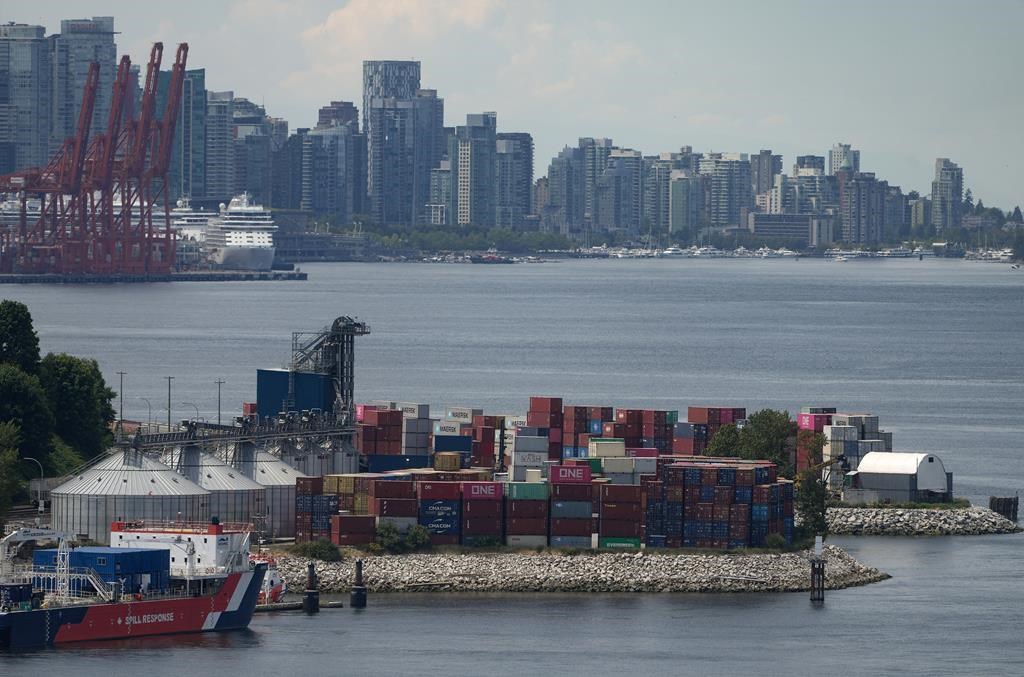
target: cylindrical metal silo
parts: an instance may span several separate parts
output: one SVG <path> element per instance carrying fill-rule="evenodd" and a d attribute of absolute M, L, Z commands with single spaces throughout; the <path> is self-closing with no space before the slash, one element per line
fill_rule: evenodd
<path fill-rule="evenodd" d="M 289 538 L 295 536 L 295 479 L 307 476 L 284 462 L 276 456 L 266 451 L 257 451 L 254 447 L 247 445 L 237 463 L 238 469 L 247 477 L 266 489 L 265 503 L 268 516 L 266 528 L 269 536 L 273 538 Z"/>
<path fill-rule="evenodd" d="M 251 523 L 266 512 L 266 489 L 223 461 L 194 447 L 185 447 L 178 456 L 178 461 L 174 466 L 177 472 L 209 492 L 209 513 L 211 517 L 218 517 L 221 523 Z M 163 460 L 167 463 L 170 459 L 168 454 Z"/>
<path fill-rule="evenodd" d="M 54 528 L 69 534 L 103 543 L 108 543 L 111 521 L 125 520 L 207 522 L 210 516 L 208 491 L 175 472 L 167 466 L 130 448 L 112 453 L 52 491 L 52 515 Z"/>

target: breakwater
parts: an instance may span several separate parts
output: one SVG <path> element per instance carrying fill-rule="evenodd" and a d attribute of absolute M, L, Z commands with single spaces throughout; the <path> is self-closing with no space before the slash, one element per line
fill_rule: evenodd
<path fill-rule="evenodd" d="M 432 553 L 364 557 L 367 586 L 370 592 L 569 592 L 592 593 L 627 592 L 646 593 L 669 592 L 792 592 L 809 590 L 810 568 L 807 552 L 739 554 L 605 552 L 571 553 L 547 551 L 506 553 Z M 888 574 L 862 564 L 837 546 L 825 546 L 827 589 L 837 589 L 868 584 L 889 578 Z M 344 592 L 349 590 L 354 573 L 354 560 L 349 558 L 337 563 L 317 562 L 322 592 Z M 278 554 L 277 563 L 292 591 L 300 590 L 305 581 L 305 558 Z"/>
<path fill-rule="evenodd" d="M 829 533 L 836 535 L 883 535 L 906 536 L 929 535 L 970 535 L 1014 533 L 1021 530 L 1015 523 L 986 508 L 980 507 L 957 509 L 848 508 L 828 508 L 827 515 Z"/>

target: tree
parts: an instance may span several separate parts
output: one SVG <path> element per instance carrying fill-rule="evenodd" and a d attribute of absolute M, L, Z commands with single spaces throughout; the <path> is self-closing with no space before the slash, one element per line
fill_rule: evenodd
<path fill-rule="evenodd" d="M 20 429 L 14 421 L 0 423 L 0 524 L 15 499 L 24 496 L 25 484 L 22 478 L 23 472 L 20 466 L 21 462 L 18 453 L 20 442 Z"/>
<path fill-rule="evenodd" d="M 793 465 L 789 448 L 791 439 L 794 435 L 794 426 L 787 411 L 764 409 L 749 416 L 748 421 L 740 433 L 740 456 L 745 459 L 756 460 L 768 460 L 778 465 L 780 474 L 791 477 Z"/>
<path fill-rule="evenodd" d="M 30 456 L 43 461 L 48 455 L 50 447 L 50 437 L 54 428 L 54 419 L 44 391 L 37 377 L 26 373 L 13 364 L 0 364 L 0 422 L 15 422 L 21 432 L 20 453 L 21 457 Z"/>
<path fill-rule="evenodd" d="M 30 312 L 25 304 L 10 300 L 4 300 L 0 305 L 0 362 L 13 364 L 29 375 L 37 372 L 40 359 L 38 338 L 34 329 Z"/>
<path fill-rule="evenodd" d="M 735 424 L 729 424 L 720 428 L 714 435 L 706 449 L 705 456 L 724 457 L 735 457 L 740 455 L 740 433 Z"/>
<path fill-rule="evenodd" d="M 59 437 L 87 460 L 102 454 L 111 441 L 109 426 L 115 416 L 111 402 L 117 393 L 107 387 L 96 361 L 63 354 L 50 353 L 41 361 L 39 378 L 54 415 L 54 430 Z"/>
<path fill-rule="evenodd" d="M 975 206 L 974 210 L 974 214 L 979 215 L 984 214 L 986 208 L 985 207 L 983 201 L 979 198 Z"/>
<path fill-rule="evenodd" d="M 969 187 L 964 194 L 962 209 L 962 213 L 967 214 L 972 214 L 974 207 L 973 194 Z"/>
<path fill-rule="evenodd" d="M 1016 206 L 1013 211 L 1010 220 L 1015 223 L 1024 223 L 1024 215 L 1021 210 L 1020 206 Z"/>
<path fill-rule="evenodd" d="M 802 517 L 801 532 L 804 537 L 811 537 L 817 535 L 827 536 L 828 526 L 826 515 L 827 505 L 827 488 L 818 471 L 805 470 L 800 474 L 795 499 L 795 507 Z"/>

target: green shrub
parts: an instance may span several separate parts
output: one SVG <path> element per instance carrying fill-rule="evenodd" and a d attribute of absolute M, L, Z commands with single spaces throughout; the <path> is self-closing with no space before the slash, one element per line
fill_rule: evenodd
<path fill-rule="evenodd" d="M 385 523 L 378 527 L 376 542 L 383 551 L 392 554 L 397 554 L 430 548 L 430 539 L 428 530 L 420 525 L 414 525 L 404 534 L 400 533 L 395 526 L 389 523 Z"/>
<path fill-rule="evenodd" d="M 339 548 L 324 538 L 314 542 L 300 543 L 291 546 L 290 550 L 292 554 L 302 557 L 328 562 L 336 562 L 342 559 Z"/>
<path fill-rule="evenodd" d="M 405 536 L 405 541 L 409 550 L 414 551 L 431 548 L 430 533 L 423 525 L 415 525 L 409 529 Z"/>
<path fill-rule="evenodd" d="M 776 550 L 781 550 L 786 548 L 785 540 L 783 536 L 777 533 L 773 533 L 768 535 L 765 540 L 765 548 Z"/>

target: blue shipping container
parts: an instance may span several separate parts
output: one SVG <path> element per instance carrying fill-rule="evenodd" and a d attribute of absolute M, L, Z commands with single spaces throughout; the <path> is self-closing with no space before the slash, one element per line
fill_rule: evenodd
<path fill-rule="evenodd" d="M 734 503 L 747 504 L 752 502 L 752 486 L 736 486 L 734 490 Z"/>
<path fill-rule="evenodd" d="M 763 523 L 769 521 L 769 506 L 765 504 L 752 504 L 751 509 L 751 521 Z"/>
<path fill-rule="evenodd" d="M 431 466 L 432 456 L 426 455 L 371 455 L 366 457 L 369 472 L 386 472 L 396 470 L 402 470 L 412 468 L 422 468 Z"/>
<path fill-rule="evenodd" d="M 461 513 L 461 502 L 458 500 L 421 500 L 419 507 L 419 513 L 420 517 L 428 517 L 432 518 L 443 517 L 458 517 Z"/>
<path fill-rule="evenodd" d="M 601 435 L 603 431 L 603 422 L 599 420 L 591 420 L 589 423 L 589 433 L 592 435 Z"/>
<path fill-rule="evenodd" d="M 434 435 L 433 447 L 435 452 L 451 452 L 472 453 L 472 437 L 459 435 Z"/>

